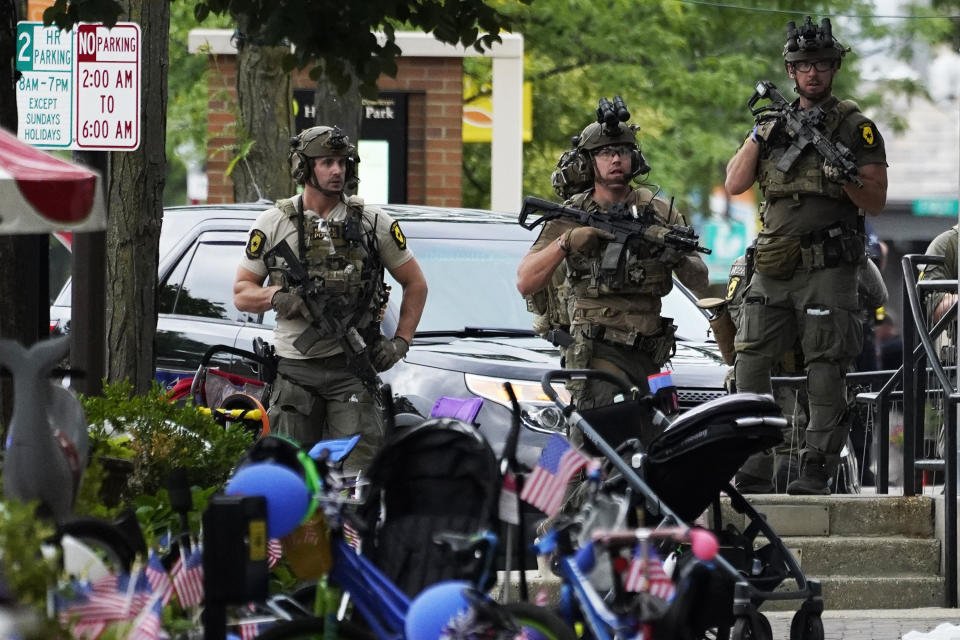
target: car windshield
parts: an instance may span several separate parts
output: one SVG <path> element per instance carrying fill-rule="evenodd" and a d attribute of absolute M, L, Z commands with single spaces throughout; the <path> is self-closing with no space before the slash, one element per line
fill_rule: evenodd
<path fill-rule="evenodd" d="M 526 302 L 516 289 L 517 266 L 530 247 L 530 240 L 479 240 L 420 238 L 409 238 L 409 243 L 425 275 L 429 288 L 428 298 L 417 332 L 440 331 L 457 331 L 467 327 L 530 330 L 533 324 L 533 314 L 527 310 Z M 675 287 L 663 300 L 663 315 L 674 318 L 680 338 L 702 342 L 708 339 L 709 325 L 703 314 L 679 287 Z M 386 278 L 392 289 L 391 303 L 399 306 L 401 289 L 388 273 Z"/>
<path fill-rule="evenodd" d="M 417 331 L 445 331 L 473 327 L 516 329 L 530 330 L 533 319 L 516 287 L 516 267 L 529 248 L 529 241 L 491 240 L 465 242 L 461 239 L 418 239 L 410 239 L 411 247 L 423 271 L 429 287 L 428 299 Z M 387 273 L 387 278 L 398 303 L 401 289 Z"/>

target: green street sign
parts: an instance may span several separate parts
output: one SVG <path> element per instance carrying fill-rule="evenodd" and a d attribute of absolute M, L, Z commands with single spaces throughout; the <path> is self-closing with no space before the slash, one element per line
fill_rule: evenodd
<path fill-rule="evenodd" d="M 914 215 L 935 216 L 957 216 L 959 207 L 958 204 L 958 199 L 940 198 L 925 198 L 912 201 L 912 211 Z"/>

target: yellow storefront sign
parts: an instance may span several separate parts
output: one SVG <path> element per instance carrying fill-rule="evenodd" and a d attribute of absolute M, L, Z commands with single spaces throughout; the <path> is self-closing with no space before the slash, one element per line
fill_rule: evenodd
<path fill-rule="evenodd" d="M 492 99 L 489 95 L 477 96 L 466 103 L 467 95 L 476 95 L 476 91 L 465 77 L 464 82 L 464 95 L 462 137 L 462 142 L 480 142 L 489 143 L 492 139 L 493 115 Z M 522 117 L 522 138 L 524 142 L 532 141 L 532 84 L 526 81 L 523 86 Z"/>

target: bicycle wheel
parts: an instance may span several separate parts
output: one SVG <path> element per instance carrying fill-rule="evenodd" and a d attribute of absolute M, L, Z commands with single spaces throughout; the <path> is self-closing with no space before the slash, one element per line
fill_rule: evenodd
<path fill-rule="evenodd" d="M 68 535 L 86 545 L 103 557 L 108 568 L 117 573 L 129 571 L 138 551 L 120 527 L 110 522 L 94 518 L 76 518 L 58 525 L 58 536 Z"/>
<path fill-rule="evenodd" d="M 256 640 L 324 640 L 325 619 L 318 617 L 308 617 L 285 621 L 280 621 L 256 636 Z M 341 621 L 338 625 L 336 637 L 340 640 L 376 640 L 374 635 L 369 632 L 348 621 Z"/>
<path fill-rule="evenodd" d="M 523 628 L 522 638 L 533 640 L 576 640 L 577 636 L 561 617 L 549 609 L 526 602 L 518 602 L 501 605 Z"/>

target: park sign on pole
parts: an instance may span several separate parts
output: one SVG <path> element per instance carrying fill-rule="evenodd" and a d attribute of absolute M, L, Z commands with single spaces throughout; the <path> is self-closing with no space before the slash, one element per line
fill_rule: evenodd
<path fill-rule="evenodd" d="M 140 144 L 141 40 L 140 26 L 134 23 L 117 23 L 112 30 L 98 24 L 77 24 L 72 32 L 61 31 L 54 26 L 45 27 L 40 22 L 19 22 L 17 33 L 16 64 L 21 76 L 17 82 L 18 116 L 18 137 L 36 147 L 98 151 L 135 150 Z"/>

